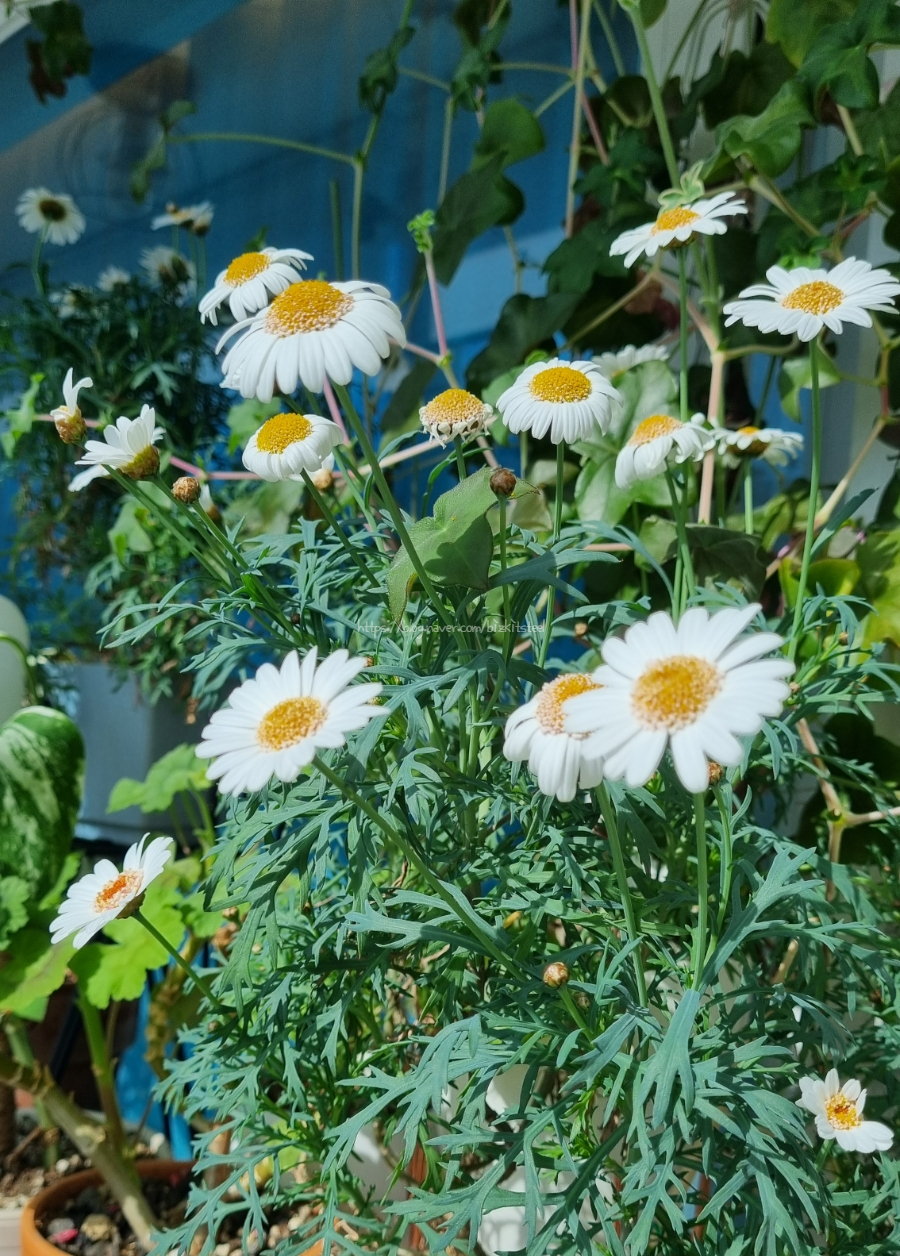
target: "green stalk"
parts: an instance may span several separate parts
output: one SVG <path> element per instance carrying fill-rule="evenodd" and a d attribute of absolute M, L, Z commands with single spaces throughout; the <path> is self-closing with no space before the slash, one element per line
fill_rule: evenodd
<path fill-rule="evenodd" d="M 754 519 L 752 469 L 752 461 L 749 457 L 745 462 L 743 483 L 744 497 L 745 533 L 751 537 L 754 533 Z"/>
<path fill-rule="evenodd" d="M 689 328 L 688 305 L 687 269 L 686 250 L 680 247 L 677 251 L 679 274 L 679 305 L 680 311 L 679 334 L 680 358 L 680 417 L 682 422 L 688 422 L 688 334 Z"/>
<path fill-rule="evenodd" d="M 732 878 L 733 846 L 731 827 L 731 818 L 726 809 L 720 786 L 716 786 L 714 792 L 721 816 L 723 829 L 723 841 L 720 870 L 720 901 L 716 924 L 715 941 L 721 935 L 727 910 Z"/>
<path fill-rule="evenodd" d="M 455 437 L 454 440 L 457 468 L 460 482 L 463 482 L 467 477 L 462 441 L 460 437 Z"/>
<path fill-rule="evenodd" d="M 38 295 L 43 298 L 46 295 L 43 283 L 40 266 L 43 247 L 46 240 L 48 228 L 46 224 L 41 230 L 36 241 L 32 259 L 32 276 Z"/>
<path fill-rule="evenodd" d="M 106 1038 L 99 1013 L 87 997 L 80 985 L 78 991 L 78 1004 L 82 1019 L 101 1105 L 106 1121 L 106 1131 L 111 1145 L 119 1156 L 127 1157 L 127 1146 L 116 1094 L 113 1064 L 107 1047 Z"/>
<path fill-rule="evenodd" d="M 629 941 L 633 941 L 639 938 L 639 933 L 629 886 L 627 872 L 614 808 L 605 785 L 601 783 L 595 791 L 606 829 L 623 907 Z M 642 1007 L 648 1006 L 647 991 L 641 956 L 641 949 L 638 944 L 632 954 L 639 999 Z"/>
<path fill-rule="evenodd" d="M 499 544 L 499 563 L 501 574 L 507 570 L 507 546 L 506 542 L 507 524 L 507 498 L 501 494 L 498 498 L 499 522 L 498 536 Z M 508 662 L 510 657 L 514 635 L 510 626 L 511 607 L 510 600 L 510 587 L 505 582 L 502 586 L 504 621 L 504 659 Z"/>
<path fill-rule="evenodd" d="M 148 919 L 143 914 L 139 909 L 132 914 L 150 934 L 167 952 L 175 962 L 185 973 L 201 990 L 208 1001 L 221 1014 L 230 1014 L 229 1009 L 223 1005 L 213 992 L 207 979 L 199 974 L 196 970 Z"/>
<path fill-rule="evenodd" d="M 303 470 L 301 475 L 308 490 L 318 506 L 327 522 L 335 534 L 345 551 L 356 566 L 365 577 L 374 587 L 378 588 L 378 582 L 362 561 L 361 557 L 352 546 L 342 528 L 322 495 L 312 482 L 307 472 Z"/>
<path fill-rule="evenodd" d="M 822 428 L 819 377 L 817 356 L 818 348 L 817 339 L 810 340 L 810 357 L 812 404 L 812 457 L 808 514 L 801 568 L 789 646 L 788 657 L 794 659 L 799 645 L 803 603 L 806 593 L 815 533 L 815 522 L 819 485 L 822 448 Z"/>
<path fill-rule="evenodd" d="M 692 965 L 693 974 L 691 989 L 696 990 L 700 989 L 707 948 L 708 916 L 708 878 L 705 821 L 705 798 L 703 793 L 696 793 L 694 798 L 696 829 L 696 847 L 698 878 L 698 919 L 695 937 Z"/>
<path fill-rule="evenodd" d="M 565 463 L 565 442 L 561 439 L 557 446 L 556 487 L 556 495 L 554 505 L 554 525 L 552 542 L 554 546 L 559 539 L 562 523 Z M 544 667 L 548 653 L 554 619 L 555 601 L 555 590 L 551 584 L 548 588 L 547 609 L 543 637 L 538 661 L 538 665 Z"/>
<path fill-rule="evenodd" d="M 22 1021 L 16 1016 L 8 1016 L 4 1019 L 3 1028 L 13 1058 L 18 1064 L 28 1068 L 34 1068 L 35 1059 L 28 1034 Z M 46 1135 L 54 1134 L 52 1139 L 45 1144 L 44 1157 L 45 1168 L 51 1168 L 59 1157 L 59 1148 L 58 1131 L 55 1122 L 42 1098 L 32 1093 L 35 1110 L 39 1125 Z"/>
<path fill-rule="evenodd" d="M 655 73 L 639 5 L 635 4 L 630 13 L 647 82 L 653 111 L 656 122 L 669 176 L 673 188 L 679 186 L 678 164 L 659 86 Z"/>
<path fill-rule="evenodd" d="M 677 618 L 685 606 L 689 596 L 693 593 L 696 584 L 687 535 L 684 502 L 678 493 L 673 474 L 667 466 L 665 474 L 672 502 L 679 553 L 682 565 L 683 582 L 687 589 L 682 590 L 677 581 L 674 590 L 677 607 L 673 607 L 673 616 Z"/>

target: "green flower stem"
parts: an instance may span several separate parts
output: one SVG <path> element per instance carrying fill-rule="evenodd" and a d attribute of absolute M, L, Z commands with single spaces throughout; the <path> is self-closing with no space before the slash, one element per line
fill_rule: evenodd
<path fill-rule="evenodd" d="M 678 619 L 695 587 L 695 577 L 691 559 L 686 526 L 684 503 L 678 492 L 672 471 L 667 466 L 665 474 L 672 502 L 679 556 L 682 564 L 682 581 L 675 580 L 674 593 L 673 617 Z"/>
<path fill-rule="evenodd" d="M 661 93 L 653 65 L 639 4 L 635 4 L 630 11 L 630 17 L 633 25 L 647 83 L 654 115 L 671 183 L 673 188 L 679 185 L 678 164 Z"/>
<path fill-rule="evenodd" d="M 801 631 L 803 604 L 805 598 L 814 542 L 816 510 L 818 497 L 822 448 L 822 430 L 817 339 L 812 339 L 809 344 L 812 400 L 812 456 L 808 513 L 803 553 L 788 653 L 788 657 L 793 660 L 798 649 Z"/>
<path fill-rule="evenodd" d="M 596 790 L 596 794 L 606 829 L 623 907 L 629 941 L 635 942 L 640 937 L 637 925 L 615 811 L 605 785 L 601 783 Z M 632 953 L 639 1000 L 643 1007 L 649 1006 L 640 945 L 637 945 Z"/>
<path fill-rule="evenodd" d="M 744 471 L 744 482 L 743 486 L 744 496 L 745 532 L 749 537 L 754 535 L 754 515 L 752 469 L 752 461 L 749 457 L 745 462 Z"/>
<path fill-rule="evenodd" d="M 587 1023 L 574 1000 L 570 991 L 564 986 L 559 989 L 560 997 L 573 1020 L 585 1034 L 589 1041 L 593 1042 L 596 1036 Z"/>
<path fill-rule="evenodd" d="M 708 877 L 705 820 L 705 798 L 703 793 L 696 793 L 694 797 L 694 804 L 696 827 L 696 847 L 698 886 L 698 917 L 694 943 L 694 952 L 692 962 L 692 989 L 699 990 L 706 958 L 708 926 Z"/>
<path fill-rule="evenodd" d="M 13 1059 L 20 1065 L 30 1069 L 35 1066 L 35 1059 L 27 1031 L 22 1021 L 17 1016 L 12 1015 L 4 1017 L 3 1028 Z M 55 1121 L 43 1099 L 36 1094 L 32 1094 L 37 1119 L 41 1129 L 48 1135 L 53 1131 L 53 1137 L 45 1146 L 44 1160 L 45 1168 L 51 1168 L 59 1157 L 59 1143 Z"/>
<path fill-rule="evenodd" d="M 199 973 L 143 914 L 139 909 L 133 912 L 133 916 L 167 952 L 175 962 L 201 990 L 207 1000 L 220 1014 L 230 1015 L 230 1011 L 217 997 L 213 992 L 208 980 Z"/>
<path fill-rule="evenodd" d="M 686 250 L 682 247 L 676 250 L 678 259 L 679 279 L 679 306 L 680 310 L 679 327 L 680 367 L 680 417 L 682 422 L 687 422 L 689 417 L 688 410 L 688 342 L 689 324 Z"/>
<path fill-rule="evenodd" d="M 48 228 L 45 224 L 38 235 L 33 253 L 31 269 L 33 279 L 37 293 L 41 298 L 46 296 L 40 266 L 43 248 L 46 241 Z"/>
<path fill-rule="evenodd" d="M 307 472 L 303 470 L 301 475 L 308 490 L 334 533 L 351 560 L 365 577 L 374 587 L 378 588 L 378 581 L 365 565 L 357 552 L 351 545 L 347 537 L 323 496 L 312 482 Z"/>
<path fill-rule="evenodd" d="M 502 495 L 498 497 L 499 525 L 498 531 L 500 572 L 504 574 L 507 569 L 507 498 Z M 502 590 L 504 621 L 504 659 L 508 663 L 510 658 L 515 634 L 511 630 L 510 626 L 511 606 L 509 584 L 503 583 Z"/>
<path fill-rule="evenodd" d="M 561 533 L 563 505 L 565 466 L 565 442 L 561 439 L 557 447 L 556 484 L 556 494 L 554 504 L 554 522 L 552 542 L 555 546 Z M 555 600 L 554 585 L 549 585 L 547 593 L 547 608 L 542 642 L 538 662 L 539 666 L 544 667 L 548 653 L 554 620 Z"/>
<path fill-rule="evenodd" d="M 722 822 L 723 840 L 720 868 L 720 901 L 718 910 L 714 940 L 717 941 L 722 932 L 729 901 L 733 869 L 733 842 L 730 815 L 726 807 L 720 786 L 716 786 L 714 791 Z"/>
<path fill-rule="evenodd" d="M 463 450 L 462 440 L 458 437 L 454 437 L 454 445 L 456 457 L 456 461 L 460 482 L 462 482 L 467 478 L 467 474 Z"/>
<path fill-rule="evenodd" d="M 103 1112 L 106 1119 L 106 1130 L 111 1146 L 119 1156 L 127 1155 L 127 1146 L 116 1094 L 113 1066 L 99 1012 L 89 1000 L 80 985 L 78 991 L 78 1004 L 84 1026 L 92 1067 Z"/>

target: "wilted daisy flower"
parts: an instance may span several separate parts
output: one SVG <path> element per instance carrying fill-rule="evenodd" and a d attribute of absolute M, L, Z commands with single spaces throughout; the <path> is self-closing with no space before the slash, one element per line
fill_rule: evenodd
<path fill-rule="evenodd" d="M 505 425 L 514 433 L 530 430 L 536 439 L 549 433 L 552 443 L 573 442 L 607 430 L 612 416 L 612 407 L 621 401 L 620 395 L 593 362 L 583 361 L 566 362 L 557 357 L 548 361 L 535 363 L 523 369 L 513 385 L 502 394 L 496 404 Z"/>
<path fill-rule="evenodd" d="M 672 351 L 670 346 L 649 344 L 639 347 L 630 344 L 615 352 L 607 352 L 594 356 L 592 361 L 606 378 L 612 381 L 634 367 L 649 361 L 667 361 Z"/>
<path fill-rule="evenodd" d="M 273 776 L 285 782 L 293 781 L 312 760 L 318 749 L 343 747 L 347 732 L 362 728 L 371 718 L 385 716 L 388 709 L 370 704 L 383 688 L 378 682 L 351 686 L 352 679 L 368 665 L 364 658 L 352 658 L 344 648 L 333 652 L 316 668 L 317 648 L 308 651 L 301 666 L 296 650 L 287 655 L 280 670 L 271 664 L 261 666 L 254 677 L 230 693 L 228 706 L 214 713 L 204 731 L 196 755 L 212 759 L 207 775 L 218 782 L 222 794 L 259 791 Z"/>
<path fill-rule="evenodd" d="M 267 481 L 301 479 L 303 470 L 312 475 L 322 469 L 324 462 L 334 447 L 342 442 L 343 435 L 339 426 L 331 420 L 315 415 L 305 415 L 294 413 L 281 413 L 267 420 L 250 438 L 242 456 L 243 465 Z"/>
<path fill-rule="evenodd" d="M 158 246 L 142 251 L 140 259 L 143 269 L 155 285 L 169 284 L 186 285 L 193 282 L 195 271 L 193 264 L 174 249 L 166 246 Z"/>
<path fill-rule="evenodd" d="M 589 734 L 584 751 L 605 758 L 604 771 L 608 779 L 624 778 L 630 787 L 642 786 L 655 772 L 668 744 L 680 782 L 692 793 L 706 792 L 709 780 L 709 758 L 726 767 L 739 764 L 744 752 L 738 737 L 756 735 L 767 717 L 778 716 L 790 690 L 785 679 L 793 673 L 795 664 L 783 657 L 760 659 L 783 645 L 782 638 L 771 632 L 755 632 L 735 641 L 761 609 L 757 603 L 741 609 L 723 609 L 711 615 L 703 608 L 690 608 L 675 626 L 669 614 L 661 611 L 630 627 L 623 638 L 608 637 L 601 650 L 604 664 L 591 675 L 598 688 L 569 699 L 563 724 L 567 732 Z"/>
<path fill-rule="evenodd" d="M 615 469 L 616 484 L 624 490 L 638 481 L 652 478 L 664 471 L 670 460 L 679 464 L 688 460 L 699 461 L 715 441 L 715 434 L 705 427 L 705 417 L 698 412 L 686 423 L 666 414 L 654 414 L 641 421 L 618 454 Z"/>
<path fill-rule="evenodd" d="M 207 234 L 211 224 L 214 213 L 213 203 L 206 201 L 196 205 L 184 207 L 180 207 L 173 202 L 167 204 L 165 213 L 154 218 L 151 223 L 151 228 L 155 230 L 169 226 L 183 227 L 199 236 Z"/>
<path fill-rule="evenodd" d="M 69 367 L 63 383 L 64 404 L 50 411 L 60 437 L 66 444 L 80 443 L 87 431 L 78 402 L 78 395 L 82 388 L 89 388 L 93 386 L 93 380 L 89 377 L 85 377 L 73 384 L 73 369 Z"/>
<path fill-rule="evenodd" d="M 271 296 L 276 296 L 293 283 L 299 281 L 306 262 L 311 260 L 313 256 L 298 249 L 277 249 L 270 247 L 240 255 L 218 274 L 214 285 L 202 298 L 198 306 L 202 322 L 208 317 L 213 325 L 217 325 L 217 311 L 226 300 L 234 318 L 241 321 L 267 306 Z"/>
<path fill-rule="evenodd" d="M 85 219 L 72 198 L 66 194 L 55 194 L 42 187 L 26 190 L 17 203 L 16 212 L 21 226 L 30 233 L 43 232 L 47 241 L 59 245 L 75 243 L 85 230 Z"/>
<path fill-rule="evenodd" d="M 140 907 L 146 888 L 162 871 L 171 856 L 174 843 L 170 837 L 155 837 L 144 850 L 149 833 L 127 850 L 121 873 L 111 861 L 104 859 L 95 864 L 93 872 L 85 875 L 69 886 L 66 897 L 51 925 L 51 941 L 55 943 L 75 933 L 74 944 L 78 949 L 114 919 L 131 914 Z"/>
<path fill-rule="evenodd" d="M 694 234 L 717 235 L 726 233 L 726 226 L 722 219 L 728 216 L 747 212 L 747 205 L 735 196 L 734 192 L 727 191 L 708 199 L 701 199 L 690 204 L 660 210 L 655 221 L 626 231 L 619 236 L 610 247 L 610 255 L 625 254 L 625 265 L 630 266 L 642 253 L 651 258 L 662 248 L 687 242 Z"/>
<path fill-rule="evenodd" d="M 735 468 L 748 458 L 762 458 L 771 465 L 783 466 L 803 449 L 803 434 L 776 428 L 759 428 L 752 425 L 747 425 L 737 429 L 722 429 L 717 432 L 718 452 L 726 466 Z"/>
<path fill-rule="evenodd" d="M 726 327 L 738 322 L 766 333 L 775 332 L 786 335 L 797 335 L 801 341 L 811 341 L 826 327 L 838 334 L 842 332 L 844 321 L 869 328 L 872 324 L 868 310 L 894 312 L 893 298 L 900 293 L 900 283 L 885 269 L 875 269 L 867 262 L 848 258 L 829 271 L 799 267 L 789 271 L 777 266 L 770 267 L 766 273 L 769 283 L 752 285 L 740 293 L 739 298 L 725 305 Z"/>
<path fill-rule="evenodd" d="M 493 416 L 493 409 L 470 392 L 459 388 L 450 388 L 439 394 L 418 411 L 424 429 L 431 438 L 438 441 L 443 446 L 453 439 L 469 440 L 481 434 Z"/>
<path fill-rule="evenodd" d="M 389 337 L 404 346 L 406 340 L 399 309 L 390 299 L 386 287 L 359 281 L 329 283 L 318 279 L 294 282 L 275 298 L 269 307 L 251 318 L 238 323 L 223 336 L 216 351 L 236 332 L 247 330 L 228 352 L 223 363 L 223 387 L 239 390 L 242 396 L 270 400 L 276 387 L 284 394 L 292 394 L 300 381 L 312 392 L 322 392 L 326 376 L 341 386 L 350 382 L 355 367 L 367 375 L 375 375 L 390 351 Z"/>
<path fill-rule="evenodd" d="M 566 673 L 545 684 L 530 701 L 512 713 L 507 720 L 503 752 L 509 761 L 527 760 L 529 769 L 536 776 L 540 792 L 566 802 L 574 798 L 576 791 L 595 787 L 603 778 L 603 759 L 589 749 L 585 735 L 568 733 L 564 728 L 564 714 L 567 703 L 573 696 L 597 689 L 595 681 L 585 673 Z"/>
<path fill-rule="evenodd" d="M 824 1079 L 805 1077 L 800 1080 L 801 1097 L 796 1104 L 814 1115 L 817 1132 L 822 1139 L 835 1139 L 843 1150 L 865 1153 L 888 1150 L 893 1144 L 893 1132 L 881 1122 L 865 1120 L 863 1114 L 867 1094 L 857 1079 L 849 1080 L 841 1086 L 837 1070 L 831 1069 Z"/>
<path fill-rule="evenodd" d="M 151 478 L 158 471 L 160 463 L 159 454 L 154 446 L 164 435 L 164 429 L 156 424 L 155 409 L 144 404 L 139 418 L 133 420 L 123 416 L 102 430 L 103 440 L 86 441 L 85 456 L 75 464 L 91 468 L 75 477 L 69 484 L 69 491 L 79 491 L 94 479 L 108 475 L 110 466 L 126 477 L 136 480 Z"/>
<path fill-rule="evenodd" d="M 97 286 L 101 291 L 108 292 L 112 291 L 115 287 L 126 284 L 130 281 L 131 277 L 129 272 L 121 268 L 114 265 L 110 265 L 103 270 L 98 277 Z"/>

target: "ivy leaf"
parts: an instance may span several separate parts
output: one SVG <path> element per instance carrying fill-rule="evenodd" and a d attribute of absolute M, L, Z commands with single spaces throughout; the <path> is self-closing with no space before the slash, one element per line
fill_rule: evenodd
<path fill-rule="evenodd" d="M 715 84 L 702 97 L 703 114 L 708 127 L 712 129 L 736 115 L 756 116 L 764 110 L 785 82 L 793 76 L 793 69 L 788 59 L 777 45 L 767 42 L 761 42 L 755 46 L 749 56 L 740 50 L 735 50 L 723 61 L 717 52 L 714 56 L 709 73 Z"/>
<path fill-rule="evenodd" d="M 492 102 L 485 112 L 483 129 L 475 148 L 474 169 L 498 155 L 501 159 L 503 168 L 542 152 L 545 146 L 545 137 L 539 121 L 532 112 L 513 97 Z"/>
<path fill-rule="evenodd" d="M 396 88 L 399 76 L 398 61 L 401 53 L 415 35 L 415 28 L 407 24 L 400 27 L 394 34 L 386 48 L 376 50 L 367 57 L 362 74 L 358 83 L 358 94 L 361 107 L 374 114 L 381 114 L 388 98 Z"/>
<path fill-rule="evenodd" d="M 506 159 L 501 151 L 478 166 L 466 172 L 449 189 L 436 212 L 433 240 L 433 256 L 437 278 L 445 285 L 450 282 L 472 241 L 493 226 L 513 222 L 524 207 L 524 200 L 516 187 L 501 175 Z"/>
<path fill-rule="evenodd" d="M 43 36 L 43 40 L 26 40 L 26 48 L 30 66 L 29 80 L 40 102 L 45 105 L 48 96 L 63 97 L 66 93 L 65 79 L 88 74 L 91 68 L 93 48 L 85 36 L 81 6 L 68 0 L 57 0 L 53 4 L 29 9 L 28 16 L 31 22 Z"/>
<path fill-rule="evenodd" d="M 848 23 L 834 26 L 824 31 L 805 59 L 800 73 L 814 91 L 828 90 L 836 103 L 851 108 L 875 109 L 878 104 L 879 82 L 877 70 L 868 55 L 866 48 L 858 43 L 852 25 Z"/>
<path fill-rule="evenodd" d="M 502 310 L 487 347 L 472 360 L 467 371 L 467 382 L 470 389 L 480 395 L 494 379 L 517 364 L 523 362 L 531 351 L 547 345 L 551 353 L 556 349 L 551 337 L 565 324 L 578 302 L 578 294 L 556 293 L 543 297 L 533 297 L 523 294 L 517 294 L 508 299 Z"/>
<path fill-rule="evenodd" d="M 714 585 L 718 582 L 727 582 L 740 588 L 749 599 L 755 598 L 761 591 L 766 578 L 767 554 L 760 545 L 758 539 L 723 528 L 706 525 L 689 525 L 687 530 L 690 553 L 698 583 L 709 581 Z"/>
<path fill-rule="evenodd" d="M 800 66 L 806 54 L 815 42 L 824 27 L 851 17 L 859 0 L 803 0 L 802 4 L 794 0 L 771 0 L 766 19 L 766 40 L 778 44 L 795 67 Z"/>
<path fill-rule="evenodd" d="M 791 79 L 783 85 L 766 109 L 756 117 L 738 116 L 723 123 L 716 129 L 717 146 L 733 158 L 744 157 L 766 176 L 775 177 L 787 169 L 799 150 L 802 138 L 802 128 L 816 125 L 810 109 L 805 85 L 797 79 Z"/>
<path fill-rule="evenodd" d="M 424 392 L 437 370 L 436 364 L 424 359 L 417 359 L 413 366 L 397 387 L 389 403 L 381 417 L 381 431 L 388 432 L 401 428 L 417 411 L 422 404 Z"/>

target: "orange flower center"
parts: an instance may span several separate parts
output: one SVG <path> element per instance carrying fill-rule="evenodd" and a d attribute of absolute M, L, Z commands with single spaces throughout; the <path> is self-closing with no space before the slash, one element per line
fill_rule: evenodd
<path fill-rule="evenodd" d="M 452 388 L 441 393 L 424 407 L 422 416 L 423 420 L 432 423 L 464 423 L 481 418 L 484 412 L 484 406 L 480 399 L 464 389 Z"/>
<path fill-rule="evenodd" d="M 286 699 L 270 709 L 261 720 L 257 729 L 257 740 L 266 751 L 279 751 L 298 743 L 316 732 L 323 724 L 327 715 L 327 708 L 318 698 L 309 696 Z"/>
<path fill-rule="evenodd" d="M 294 413 L 283 413 L 270 418 L 257 432 L 257 448 L 264 453 L 282 454 L 290 445 L 306 440 L 312 432 L 313 426 L 307 417 Z"/>
<path fill-rule="evenodd" d="M 689 726 L 705 711 L 722 686 L 723 677 L 718 668 L 706 660 L 692 655 L 676 655 L 650 664 L 636 682 L 632 694 L 632 707 L 635 717 L 643 727 L 674 732 Z"/>
<path fill-rule="evenodd" d="M 760 457 L 766 452 L 767 444 L 763 439 L 752 439 L 746 444 L 732 446 L 732 452 L 748 457 Z M 750 424 L 737 429 L 736 434 L 746 438 L 756 437 L 762 430 Z"/>
<path fill-rule="evenodd" d="M 263 252 L 247 252 L 233 260 L 227 268 L 224 277 L 224 282 L 234 287 L 242 285 L 265 271 L 270 265 L 269 258 Z"/>
<path fill-rule="evenodd" d="M 554 403 L 567 402 L 578 402 L 586 400 L 591 395 L 591 383 L 584 373 L 568 366 L 555 366 L 539 372 L 530 381 L 529 388 L 533 396 L 540 401 Z"/>
<path fill-rule="evenodd" d="M 99 892 L 94 901 L 94 908 L 96 912 L 104 912 L 123 907 L 139 893 L 143 884 L 143 872 L 139 870 L 129 870 L 118 874 L 116 878 L 105 885 Z"/>
<path fill-rule="evenodd" d="M 667 415 L 656 414 L 648 417 L 640 422 L 629 439 L 628 444 L 632 446 L 641 446 L 649 443 L 661 437 L 671 435 L 679 431 L 683 425 L 679 420 Z"/>
<path fill-rule="evenodd" d="M 845 297 L 840 288 L 826 281 L 815 281 L 801 285 L 785 296 L 780 303 L 784 308 L 792 310 L 798 309 L 810 314 L 821 315 L 829 312 L 839 306 Z"/>
<path fill-rule="evenodd" d="M 536 719 L 545 733 L 560 734 L 564 732 L 564 720 L 563 705 L 570 697 L 592 690 L 602 688 L 587 674 L 581 673 L 563 674 L 544 685 L 539 696 L 536 709 Z"/>
<path fill-rule="evenodd" d="M 836 1129 L 844 1130 L 858 1128 L 862 1123 L 862 1119 L 857 1111 L 856 1104 L 840 1092 L 825 1101 L 825 1111 L 830 1124 Z"/>
<path fill-rule="evenodd" d="M 353 308 L 353 299 L 326 281 L 306 280 L 291 284 L 271 304 L 265 318 L 265 330 L 271 334 L 282 337 L 294 334 L 324 330 L 334 325 Z"/>
<path fill-rule="evenodd" d="M 656 221 L 651 230 L 652 235 L 665 231 L 672 231 L 678 228 L 691 225 L 700 218 L 699 214 L 687 207 L 681 206 L 662 211 L 658 216 Z"/>

